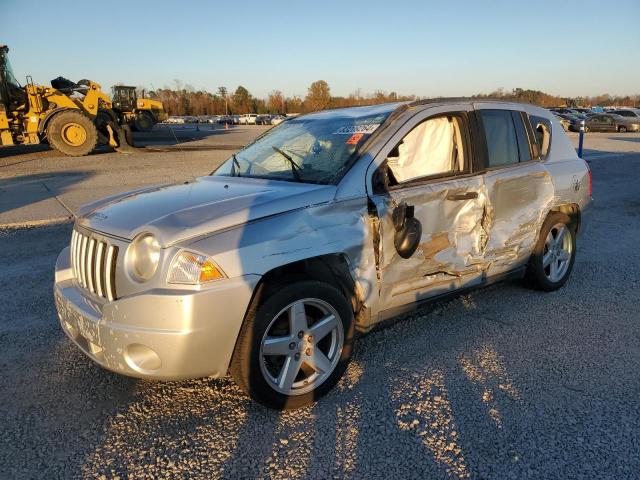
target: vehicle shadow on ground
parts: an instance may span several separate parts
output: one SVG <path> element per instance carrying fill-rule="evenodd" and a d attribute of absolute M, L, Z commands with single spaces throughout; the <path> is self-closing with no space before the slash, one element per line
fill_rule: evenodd
<path fill-rule="evenodd" d="M 56 211 L 60 211 L 63 216 L 72 216 L 71 212 L 65 207 L 58 197 L 74 185 L 91 177 L 93 172 L 79 171 L 50 172 L 0 179 L 0 214 L 30 206 L 32 210 L 38 208 L 37 204 L 50 211 L 52 207 L 48 204 L 52 202 L 57 204 L 53 207 Z"/>
<path fill-rule="evenodd" d="M 508 375 L 504 361 L 494 347 L 472 329 L 432 345 L 422 344 L 424 338 L 439 335 L 449 320 L 441 311 L 445 304 L 417 312 L 424 318 L 417 320 L 408 316 L 361 339 L 350 367 L 335 389 L 315 404 L 298 410 L 276 411 L 264 408 L 245 396 L 230 378 L 159 383 L 139 381 L 126 391 L 116 387 L 114 394 L 127 405 L 116 412 L 105 412 L 104 436 L 78 467 L 80 475 L 161 476 L 170 474 L 229 478 L 352 478 L 365 471 L 393 472 L 399 478 L 424 478 L 426 471 L 456 478 L 468 478 L 475 444 L 464 437 L 464 425 L 458 421 L 456 411 L 471 408 L 481 423 L 485 441 L 506 435 L 509 419 L 502 416 L 502 404 L 521 402 L 520 392 Z M 452 364 L 444 365 L 436 359 L 452 346 L 461 353 Z M 473 297 L 469 295 L 449 301 L 457 308 L 468 309 Z M 468 388 L 454 387 L 453 376 L 465 378 Z M 413 359 L 410 351 L 417 348 L 424 350 L 424 359 Z M 511 452 L 497 453 L 500 461 L 509 462 Z M 397 334 L 405 330 L 412 339 L 407 342 L 397 341 L 407 336 Z M 93 371 L 102 378 L 113 374 Z"/>

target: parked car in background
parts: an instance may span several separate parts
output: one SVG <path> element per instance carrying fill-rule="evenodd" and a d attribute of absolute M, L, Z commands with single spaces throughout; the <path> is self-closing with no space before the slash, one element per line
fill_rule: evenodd
<path fill-rule="evenodd" d="M 102 367 L 130 376 L 161 380 L 230 375 L 252 398 L 272 408 L 296 408 L 315 402 L 341 380 L 350 360 L 356 330 L 365 333 L 384 320 L 446 295 L 510 278 L 526 277 L 531 285 L 548 292 L 561 288 L 572 273 L 580 233 L 588 222 L 592 175 L 549 111 L 532 105 L 480 100 L 442 99 L 329 110 L 301 116 L 274 128 L 233 155 L 211 175 L 171 186 L 153 186 L 109 197 L 78 209 L 70 243 L 56 259 L 54 297 L 62 329 L 82 352 Z"/>
<path fill-rule="evenodd" d="M 220 117 L 219 115 L 218 122 L 220 124 L 232 124 L 234 123 L 233 118 L 232 116 L 226 115 L 221 115 Z"/>
<path fill-rule="evenodd" d="M 183 117 L 175 116 L 170 116 L 166 121 L 166 123 L 179 124 L 183 124 L 185 123 L 185 119 Z"/>
<path fill-rule="evenodd" d="M 278 125 L 287 119 L 286 118 L 286 117 L 282 115 L 273 115 L 271 119 L 271 124 L 274 125 Z"/>
<path fill-rule="evenodd" d="M 241 122 L 241 116 L 239 115 L 231 115 L 231 119 L 233 124 L 235 125 L 239 125 Z"/>
<path fill-rule="evenodd" d="M 244 114 L 240 116 L 239 123 L 245 125 L 254 124 L 255 126 L 258 115 L 256 114 Z"/>
<path fill-rule="evenodd" d="M 554 113 L 559 114 L 574 114 L 578 112 L 566 107 L 557 107 L 555 108 L 550 108 L 549 110 Z"/>
<path fill-rule="evenodd" d="M 554 115 L 557 119 L 565 132 L 570 130 L 571 124 L 571 120 L 566 118 L 566 116 L 567 115 L 554 113 Z"/>
<path fill-rule="evenodd" d="M 585 122 L 585 132 L 636 132 L 640 131 L 640 118 L 635 118 L 625 117 L 615 114 L 607 113 L 605 114 L 598 114 L 590 116 Z M 570 129 L 574 131 L 579 131 L 580 126 L 579 122 L 571 124 Z"/>
<path fill-rule="evenodd" d="M 622 109 L 617 109 L 611 112 L 611 113 L 630 118 L 635 119 L 640 119 L 640 109 L 626 108 Z"/>
<path fill-rule="evenodd" d="M 256 124 L 261 125 L 270 125 L 271 123 L 271 115 L 267 114 L 261 114 L 263 115 L 258 115 L 256 118 Z"/>

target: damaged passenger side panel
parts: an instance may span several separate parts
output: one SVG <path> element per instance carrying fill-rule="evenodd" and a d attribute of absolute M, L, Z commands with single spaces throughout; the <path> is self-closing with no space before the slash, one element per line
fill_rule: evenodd
<path fill-rule="evenodd" d="M 487 195 L 480 176 L 425 184 L 391 191 L 388 195 L 373 196 L 372 201 L 376 207 L 378 217 L 380 238 L 379 251 L 380 300 L 382 309 L 392 308 L 401 304 L 418 300 L 430 296 L 433 290 L 456 288 L 474 280 L 483 269 L 483 249 L 488 236 L 483 225 Z M 423 227 L 416 251 L 408 258 L 402 258 L 394 241 L 395 226 L 393 216 L 394 211 L 402 203 L 412 207 L 413 215 Z"/>

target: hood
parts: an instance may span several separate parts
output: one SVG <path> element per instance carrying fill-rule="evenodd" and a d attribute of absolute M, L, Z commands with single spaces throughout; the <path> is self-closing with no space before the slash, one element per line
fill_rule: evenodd
<path fill-rule="evenodd" d="M 237 226 L 252 220 L 330 201 L 335 197 L 336 186 L 330 185 L 320 185 L 237 177 L 208 176 L 201 177 L 190 183 L 150 187 L 110 197 L 81 208 L 78 215 L 78 224 L 109 235 L 130 239 L 143 232 L 154 233 L 164 248 L 182 240 Z"/>

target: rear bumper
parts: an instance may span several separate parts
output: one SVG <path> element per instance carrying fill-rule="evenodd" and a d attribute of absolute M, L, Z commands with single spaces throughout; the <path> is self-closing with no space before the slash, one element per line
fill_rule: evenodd
<path fill-rule="evenodd" d="M 577 238 L 581 238 L 584 233 L 585 229 L 588 229 L 589 224 L 590 225 L 593 213 L 593 199 L 591 198 L 584 204 L 583 204 L 580 210 L 580 220 L 579 227 L 577 233 Z"/>
<path fill-rule="evenodd" d="M 55 301 L 61 325 L 67 336 L 91 359 L 105 368 L 129 376 L 162 380 L 174 380 L 209 376 L 220 377 L 226 374 L 240 328 L 254 288 L 260 278 L 255 274 L 222 281 L 205 290 L 198 291 L 158 289 L 108 302 L 95 297 L 80 287 L 72 276 L 69 266 L 69 249 L 65 248 L 58 257 L 54 290 Z"/>

